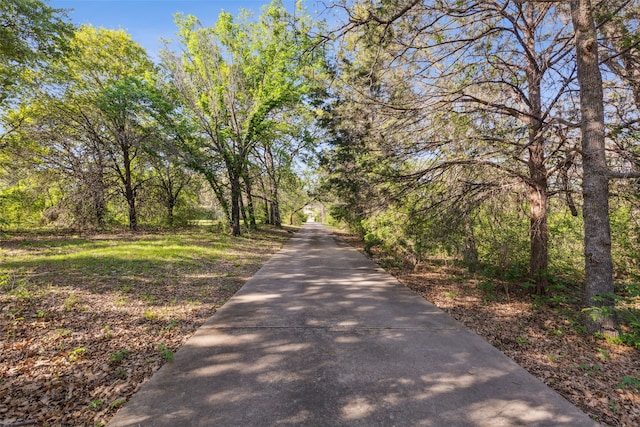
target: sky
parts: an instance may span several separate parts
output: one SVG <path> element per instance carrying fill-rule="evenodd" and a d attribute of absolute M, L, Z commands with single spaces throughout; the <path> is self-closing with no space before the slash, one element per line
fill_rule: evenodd
<path fill-rule="evenodd" d="M 136 42 L 145 47 L 152 57 L 156 57 L 163 45 L 159 38 L 175 39 L 176 27 L 173 20 L 173 15 L 177 12 L 194 15 L 206 26 L 214 24 L 221 10 L 237 15 L 241 8 L 247 9 L 259 15 L 263 5 L 268 4 L 271 0 L 51 0 L 47 3 L 53 8 L 72 9 L 67 13 L 74 24 L 90 24 L 96 27 L 104 27 L 110 29 L 122 29 L 128 32 Z M 324 9 L 321 1 L 307 0 L 305 4 L 311 14 L 321 17 Z M 286 7 L 292 9 L 296 0 L 282 0 Z"/>

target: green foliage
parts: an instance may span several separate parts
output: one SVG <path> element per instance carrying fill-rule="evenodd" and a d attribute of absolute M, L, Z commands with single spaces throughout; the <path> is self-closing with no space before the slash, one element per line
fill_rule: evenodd
<path fill-rule="evenodd" d="M 125 398 L 118 398 L 110 403 L 110 407 L 115 408 L 123 405 L 128 400 Z"/>
<path fill-rule="evenodd" d="M 483 292 L 483 299 L 485 303 L 497 300 L 498 297 L 495 289 L 495 285 L 494 281 L 489 278 L 485 278 L 480 280 L 479 280 L 476 286 L 479 290 Z"/>
<path fill-rule="evenodd" d="M 578 368 L 584 371 L 587 371 L 587 375 L 590 375 L 595 372 L 599 372 L 601 370 L 600 366 L 596 364 L 591 364 L 583 363 L 578 366 Z"/>
<path fill-rule="evenodd" d="M 578 282 L 583 280 L 584 272 L 584 264 L 583 255 L 584 249 L 583 222 L 581 216 L 576 217 L 572 216 L 566 208 L 559 203 L 553 201 L 550 208 L 551 212 L 548 218 L 549 236 L 550 234 L 549 247 L 549 254 L 550 264 L 548 273 L 550 277 L 556 277 L 563 278 L 572 282 Z"/>
<path fill-rule="evenodd" d="M 605 316 L 615 318 L 619 321 L 619 333 L 614 337 L 608 337 L 606 338 L 618 343 L 623 343 L 640 349 L 640 311 L 638 304 L 640 293 L 640 284 L 627 284 L 619 294 L 610 293 L 594 296 L 594 302 L 599 303 L 607 301 L 614 301 L 613 305 L 604 304 L 600 306 L 588 307 L 582 310 L 595 321 Z"/>
<path fill-rule="evenodd" d="M 40 225 L 42 221 L 42 213 L 47 205 L 46 194 L 42 192 L 42 187 L 32 179 L 19 180 L 20 181 L 14 185 L 4 187 L 0 185 L 0 228 L 7 229 L 25 229 Z"/>
<path fill-rule="evenodd" d="M 284 151 L 277 144 L 290 138 L 299 139 L 300 127 L 296 117 L 306 116 L 304 105 L 312 94 L 314 83 L 313 74 L 325 65 L 321 50 L 311 49 L 315 40 L 310 34 L 312 26 L 309 16 L 299 10 L 294 20 L 280 1 L 274 1 L 263 8 L 263 13 L 255 20 L 248 11 L 242 11 L 237 19 L 228 13 L 222 11 L 213 27 L 203 27 L 195 16 L 176 15 L 179 37 L 186 54 L 182 55 L 167 51 L 163 52 L 163 62 L 169 73 L 183 113 L 190 119 L 189 123 L 195 131 L 190 134 L 176 133 L 178 142 L 175 147 L 188 161 L 189 166 L 203 175 L 207 180 L 232 227 L 231 233 L 239 236 L 241 210 L 240 201 L 242 189 L 250 195 L 255 167 L 251 160 L 256 153 L 263 152 L 263 161 L 273 192 L 263 196 L 272 200 L 273 207 L 278 208 L 277 190 L 281 183 L 281 168 L 291 171 L 291 161 L 286 158 L 275 161 L 280 154 L 289 152 L 289 159 L 296 150 L 286 143 Z M 255 223 L 255 207 L 245 206 L 251 228 Z M 290 20 L 296 21 L 296 29 L 290 27 Z M 192 134 L 203 135 L 193 139 Z"/>
<path fill-rule="evenodd" d="M 67 20 L 65 13 L 62 9 L 55 9 L 48 6 L 45 2 L 38 0 L 3 0 L 0 4 L 0 66 L 0 110 L 4 105 L 5 100 L 15 94 L 18 83 L 29 83 L 33 78 L 30 69 L 44 66 L 50 61 L 62 55 L 67 50 L 67 39 L 71 35 L 73 27 Z"/>
<path fill-rule="evenodd" d="M 103 403 L 104 402 L 100 399 L 94 399 L 96 400 L 92 400 L 88 405 L 89 408 L 95 411 L 97 411 L 102 407 Z"/>
<path fill-rule="evenodd" d="M 86 353 L 89 350 L 85 347 L 78 347 L 69 352 L 68 353 L 68 358 L 70 362 L 75 362 L 84 357 Z"/>
<path fill-rule="evenodd" d="M 640 259 L 640 224 L 640 212 L 637 204 L 640 200 L 636 199 L 634 204 L 634 199 L 626 199 L 618 198 L 612 205 L 614 206 L 610 214 L 612 239 L 612 255 L 618 274 L 628 277 L 632 280 L 640 280 L 640 272 L 637 260 Z"/>
<path fill-rule="evenodd" d="M 153 321 L 158 319 L 158 313 L 152 310 L 145 310 L 143 314 L 143 317 L 148 321 Z"/>
<path fill-rule="evenodd" d="M 299 226 L 303 224 L 307 221 L 307 217 L 304 213 L 300 212 L 295 212 L 293 216 L 293 225 Z"/>
<path fill-rule="evenodd" d="M 77 294 L 72 292 L 68 296 L 65 300 L 64 303 L 64 309 L 68 311 L 76 309 L 83 308 L 81 299 L 79 298 Z"/>
<path fill-rule="evenodd" d="M 640 390 L 640 380 L 636 378 L 627 376 L 623 376 L 621 380 L 621 383 L 615 388 L 618 389 L 622 389 L 627 388 L 631 389 Z"/>
<path fill-rule="evenodd" d="M 485 270 L 490 275 L 507 280 L 522 278 L 528 270 L 529 246 L 528 232 L 529 226 L 529 219 L 519 205 L 518 201 L 507 197 L 508 198 L 493 200 L 486 204 L 482 205 L 477 214 L 474 224 L 474 232 L 480 263 L 486 266 Z"/>
<path fill-rule="evenodd" d="M 111 362 L 120 363 L 126 357 L 129 352 L 130 351 L 125 349 L 114 353 L 110 355 L 109 359 Z"/>
<path fill-rule="evenodd" d="M 156 345 L 157 350 L 163 359 L 168 362 L 172 361 L 174 358 L 174 354 L 171 350 L 167 348 L 165 344 L 158 344 L 160 345 Z"/>

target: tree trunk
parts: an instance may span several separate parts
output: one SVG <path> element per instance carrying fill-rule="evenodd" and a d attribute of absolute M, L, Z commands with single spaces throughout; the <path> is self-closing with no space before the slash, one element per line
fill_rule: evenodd
<path fill-rule="evenodd" d="M 543 113 L 541 84 L 542 78 L 542 72 L 537 62 L 535 24 L 537 6 L 530 1 L 526 5 L 526 19 L 529 23 L 524 32 L 525 45 L 530 53 L 527 57 L 526 72 L 528 89 L 529 109 L 528 129 L 529 135 L 528 152 L 529 184 L 530 226 L 530 276 L 535 280 L 536 286 L 535 291 L 537 295 L 545 294 L 548 283 L 546 272 L 548 268 L 548 241 L 549 237 L 547 224 L 548 198 L 547 192 L 548 188 L 545 151 L 545 138 L 542 120 Z"/>
<path fill-rule="evenodd" d="M 279 206 L 279 203 L 277 189 L 274 189 L 273 193 L 272 194 L 272 200 L 271 207 L 273 223 L 277 228 L 282 228 L 282 223 L 281 214 Z"/>
<path fill-rule="evenodd" d="M 609 181 L 605 150 L 605 134 L 602 77 L 599 67 L 597 34 L 590 0 L 570 0 L 575 37 L 577 66 L 580 95 L 583 171 L 583 180 L 582 184 L 584 203 L 583 209 L 585 238 L 585 306 L 592 309 L 592 314 L 587 321 L 587 327 L 590 332 L 599 332 L 609 336 L 616 335 L 616 327 L 612 310 L 614 303 L 612 296 L 614 290 L 609 213 Z"/>
<path fill-rule="evenodd" d="M 166 207 L 167 209 L 167 223 L 169 227 L 173 226 L 174 221 L 174 217 L 173 213 L 175 205 L 175 198 L 171 196 L 167 199 Z"/>
<path fill-rule="evenodd" d="M 241 192 L 239 201 L 240 203 L 240 207 L 241 217 L 245 227 L 247 227 L 249 223 L 247 214 L 247 210 L 244 203 L 244 200 Z"/>
<path fill-rule="evenodd" d="M 536 285 L 536 293 L 539 295 L 545 294 L 548 281 L 546 274 L 548 267 L 548 248 L 547 201 L 546 186 L 537 185 L 535 186 L 530 186 L 529 192 L 530 212 L 530 245 L 531 249 L 530 260 L 530 274 L 535 279 Z"/>
<path fill-rule="evenodd" d="M 230 225 L 231 229 L 231 236 L 240 236 L 241 234 L 240 218 L 241 214 L 241 186 L 239 176 L 234 175 L 231 170 L 229 174 L 231 189 L 231 221 Z"/>
<path fill-rule="evenodd" d="M 264 204 L 265 224 L 272 224 L 271 219 L 271 215 L 269 207 L 269 203 L 265 197 Z"/>
<path fill-rule="evenodd" d="M 248 226 L 250 230 L 257 230 L 257 225 L 255 215 L 255 210 L 253 200 L 251 179 L 247 176 L 249 171 L 245 171 L 244 178 L 245 187 L 245 191 L 247 198 L 247 206 Z"/>
<path fill-rule="evenodd" d="M 131 232 L 132 231 L 137 231 L 138 229 L 137 221 L 137 217 L 135 201 L 135 197 L 127 195 L 128 203 L 129 224 Z M 129 191 L 126 192 L 129 193 Z"/>
<path fill-rule="evenodd" d="M 135 191 L 133 187 L 131 165 L 131 157 L 128 148 L 123 148 L 123 156 L 125 196 L 128 204 L 129 227 L 131 231 L 137 231 L 138 227 L 137 222 L 137 217 L 135 195 Z"/>

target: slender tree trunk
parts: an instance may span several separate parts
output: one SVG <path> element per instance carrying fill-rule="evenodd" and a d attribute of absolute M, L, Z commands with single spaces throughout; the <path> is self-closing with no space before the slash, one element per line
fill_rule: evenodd
<path fill-rule="evenodd" d="M 240 179 L 239 175 L 230 170 L 229 175 L 231 191 L 231 221 L 230 225 L 231 229 L 231 235 L 236 236 L 242 235 L 240 222 L 241 212 L 241 188 Z"/>
<path fill-rule="evenodd" d="M 582 184 L 584 203 L 583 209 L 585 238 L 585 281 L 586 307 L 593 308 L 592 315 L 587 321 L 587 327 L 590 332 L 598 332 L 608 335 L 616 335 L 616 326 L 611 310 L 615 304 L 611 296 L 614 290 L 609 213 L 609 181 L 605 150 L 605 133 L 602 78 L 599 66 L 597 34 L 590 0 L 570 0 L 575 37 L 577 66 L 580 95 L 583 171 L 583 180 Z"/>
<path fill-rule="evenodd" d="M 537 18 L 536 11 L 537 6 L 531 2 L 526 3 L 526 20 L 529 24 L 525 27 L 524 40 L 529 52 L 526 68 L 530 117 L 528 121 L 529 133 L 528 158 L 529 178 L 530 232 L 530 275 L 535 280 L 536 286 L 535 292 L 539 295 L 544 294 L 548 283 L 546 272 L 548 268 L 548 241 L 549 237 L 547 224 L 548 204 L 548 188 L 545 152 L 545 139 L 542 120 L 542 93 L 541 88 L 542 72 L 537 62 L 535 24 Z"/>
<path fill-rule="evenodd" d="M 173 226 L 174 220 L 174 216 L 173 212 L 175 207 L 175 200 L 173 196 L 170 196 L 167 201 L 166 205 L 167 211 L 167 223 L 169 227 Z"/>
<path fill-rule="evenodd" d="M 131 157 L 128 148 L 123 148 L 123 156 L 125 196 L 128 204 L 129 227 L 131 231 L 137 231 L 138 227 L 137 222 L 137 215 L 136 208 L 135 191 L 133 187 L 131 165 Z"/>
<path fill-rule="evenodd" d="M 530 268 L 530 273 L 536 282 L 536 293 L 540 295 L 545 293 L 548 282 L 547 278 L 545 274 L 548 268 L 548 240 L 547 209 L 548 203 L 546 189 L 542 186 L 530 186 L 529 192 L 530 212 L 530 243 L 531 247 Z"/>
<path fill-rule="evenodd" d="M 127 195 L 128 203 L 129 224 L 131 232 L 132 231 L 136 231 L 138 230 L 137 219 L 136 206 L 135 201 L 135 197 Z M 126 192 L 129 193 L 129 191 Z"/>
<path fill-rule="evenodd" d="M 247 227 L 249 223 L 247 213 L 247 209 L 246 209 L 242 193 L 241 192 L 239 201 L 240 203 L 240 207 L 241 217 L 245 227 Z"/>
<path fill-rule="evenodd" d="M 536 149 L 543 150 L 543 147 L 539 146 L 530 148 L 530 157 L 529 162 L 530 174 L 532 182 L 529 186 L 530 224 L 530 275 L 535 279 L 536 287 L 536 293 L 539 295 L 544 294 L 548 285 L 548 280 L 546 274 L 548 267 L 548 241 L 549 237 L 547 221 L 548 209 L 547 180 L 543 157 L 542 153 L 535 153 Z"/>
<path fill-rule="evenodd" d="M 245 171 L 244 178 L 245 188 L 245 192 L 247 199 L 248 226 L 250 230 L 257 230 L 257 225 L 255 216 L 255 212 L 252 193 L 252 185 L 251 180 L 248 176 L 248 171 Z"/>
<path fill-rule="evenodd" d="M 271 208 L 273 220 L 273 224 L 278 228 L 282 228 L 282 222 L 280 209 L 279 204 L 279 198 L 278 193 L 276 187 L 272 193 L 272 199 Z"/>

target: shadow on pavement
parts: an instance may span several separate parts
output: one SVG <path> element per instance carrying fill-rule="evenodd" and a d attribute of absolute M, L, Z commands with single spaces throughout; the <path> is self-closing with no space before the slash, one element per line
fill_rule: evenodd
<path fill-rule="evenodd" d="M 178 426 L 277 426 L 282 425 L 337 426 L 577 426 L 597 425 L 583 413 L 487 343 L 417 295 L 408 290 L 352 248 L 337 243 L 320 224 L 308 224 L 184 345 L 173 362 L 165 365 L 117 415 L 109 426 Z"/>

